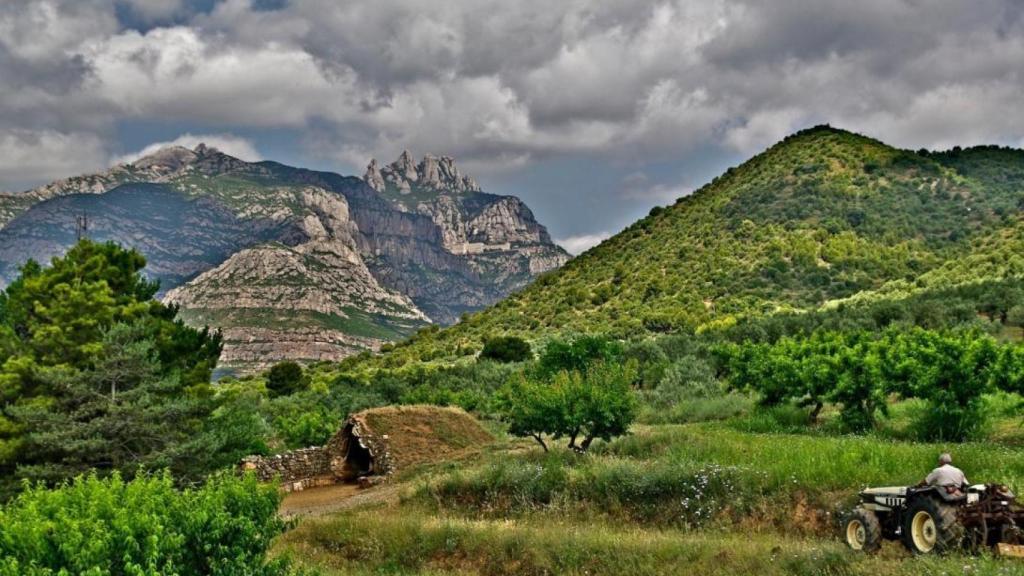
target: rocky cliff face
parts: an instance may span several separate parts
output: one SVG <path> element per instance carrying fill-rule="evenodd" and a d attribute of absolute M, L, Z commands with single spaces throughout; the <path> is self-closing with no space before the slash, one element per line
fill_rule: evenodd
<path fill-rule="evenodd" d="M 360 223 L 362 230 L 388 230 L 382 235 L 372 235 L 369 251 L 375 255 L 369 263 L 383 283 L 410 295 L 416 303 L 436 321 L 446 324 L 455 323 L 461 314 L 487 306 L 525 285 L 537 275 L 560 266 L 569 259 L 568 254 L 552 242 L 545 228 L 537 222 L 528 207 L 518 198 L 484 193 L 472 178 L 461 173 L 452 158 L 427 155 L 417 164 L 407 150 L 393 162 L 383 167 L 375 160 L 371 161 L 363 178 L 390 204 L 387 217 L 404 219 L 407 226 L 381 226 L 373 222 Z M 417 232 L 410 236 L 394 235 L 395 230 L 425 230 L 436 229 L 437 238 Z"/>
<path fill-rule="evenodd" d="M 104 173 L 66 179 L 22 194 L 0 195 L 0 284 L 11 280 L 20 264 L 29 257 L 44 261 L 74 243 L 76 216 L 89 216 L 89 236 L 137 247 L 148 257 L 147 273 L 161 280 L 164 299 L 180 306 L 181 316 L 194 325 L 219 327 L 226 337 L 222 364 L 245 370 L 264 367 L 281 359 L 333 360 L 404 337 L 428 322 L 454 323 L 462 313 L 484 307 L 569 259 L 519 199 L 483 193 L 473 179 L 460 173 L 452 158 L 427 156 L 417 163 L 408 152 L 386 167 L 372 160 L 363 179 L 284 166 L 273 162 L 247 163 L 202 145 L 193 150 L 174 146 Z"/>
<path fill-rule="evenodd" d="M 217 267 L 170 291 L 164 300 L 178 305 L 184 318 L 192 324 L 221 326 L 224 330 L 225 347 L 221 362 L 226 365 L 262 368 L 282 359 L 337 360 L 365 349 L 377 350 L 383 344 L 428 323 L 430 319 L 405 295 L 382 287 L 367 268 L 353 236 L 359 232 L 350 217 L 348 205 L 344 197 L 318 188 L 303 188 L 296 199 L 305 212 L 294 219 L 302 240 L 292 246 L 279 242 L 264 243 L 238 251 Z"/>

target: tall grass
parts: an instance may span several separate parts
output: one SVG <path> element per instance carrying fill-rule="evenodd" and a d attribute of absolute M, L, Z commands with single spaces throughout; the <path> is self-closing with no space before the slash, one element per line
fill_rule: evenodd
<path fill-rule="evenodd" d="M 987 557 L 912 558 L 896 543 L 887 543 L 881 556 L 854 554 L 837 538 L 836 512 L 846 509 L 862 486 L 915 483 L 933 467 L 937 453 L 950 450 L 972 481 L 1002 481 L 1024 488 L 1024 452 L 1003 446 L 978 443 L 956 444 L 911 443 L 872 437 L 746 432 L 728 422 L 637 427 L 631 436 L 593 446 L 591 455 L 581 456 L 563 450 L 544 455 L 537 449 L 492 452 L 458 466 L 436 468 L 413 479 L 415 489 L 396 505 L 347 512 L 332 518 L 307 520 L 279 540 L 276 551 L 326 574 L 500 574 L 523 575 L 560 574 L 753 574 L 860 575 L 972 574 L 982 576 L 1024 573 L 1024 565 Z"/>
<path fill-rule="evenodd" d="M 472 515 L 487 517 L 510 517 L 540 511 L 554 511 L 582 518 L 607 516 L 630 519 L 634 521 L 693 527 L 705 525 L 727 510 L 734 515 L 750 512 L 759 494 L 756 480 L 742 468 L 676 461 L 651 461 L 639 462 L 617 457 L 583 457 L 567 452 L 540 456 L 495 459 L 483 466 L 469 471 L 459 471 L 424 485 L 416 495 L 418 501 Z"/>
<path fill-rule="evenodd" d="M 644 424 L 680 424 L 731 419 L 750 411 L 754 407 L 755 399 L 749 396 L 733 393 L 708 397 L 688 399 L 670 406 L 658 406 L 648 403 L 641 406 L 638 421 Z"/>
<path fill-rule="evenodd" d="M 932 469 L 938 453 L 951 451 L 972 482 L 1004 482 L 1016 487 L 1024 486 L 1024 453 L 1004 446 L 976 444 L 949 445 L 899 442 L 872 437 L 751 433 L 734 430 L 731 425 L 706 423 L 697 425 L 641 427 L 631 436 L 596 446 L 589 457 L 560 451 L 546 456 L 534 451 L 493 455 L 476 464 L 454 470 L 423 483 L 414 500 L 473 517 L 494 518 L 544 512 L 581 518 L 604 517 L 669 526 L 688 527 L 742 523 L 755 516 L 764 524 L 797 531 L 820 530 L 826 519 L 850 506 L 857 491 L 867 486 L 915 484 Z M 798 504 L 812 508 L 813 521 L 794 522 L 791 515 Z"/>
<path fill-rule="evenodd" d="M 725 425 L 705 424 L 686 426 L 667 426 L 644 429 L 635 434 L 598 448 L 603 454 L 646 460 L 674 460 L 737 466 L 762 473 L 771 491 L 793 485 L 805 490 L 852 492 L 864 486 L 890 484 L 912 484 L 924 477 L 935 465 L 936 457 L 942 452 L 950 452 L 972 482 L 1002 482 L 1024 489 L 1024 452 L 1007 446 L 984 443 L 915 443 L 860 436 L 816 436 L 797 434 L 761 434 L 740 432 Z"/>
<path fill-rule="evenodd" d="M 969 574 L 980 576 L 1020 573 L 1019 567 L 993 559 L 953 557 L 900 560 L 907 556 L 890 546 L 880 558 L 853 553 L 839 542 L 785 537 L 773 534 L 686 532 L 614 525 L 599 521 L 578 522 L 536 515 L 513 520 L 474 520 L 433 514 L 411 505 L 393 509 L 375 509 L 305 522 L 278 542 L 277 553 L 308 567 L 316 567 L 326 576 L 384 574 L 424 575 L 429 574 L 533 575 L 564 575 L 626 574 L 639 576 L 673 574 L 730 575 L 817 575 L 852 576 L 856 575 L 905 576 L 924 574 Z"/>
<path fill-rule="evenodd" d="M 341 516 L 325 521 L 308 521 L 282 540 L 280 551 L 319 567 L 328 574 L 385 574 L 463 573 L 489 575 L 680 574 L 789 574 L 801 572 L 819 574 L 849 574 L 847 554 L 838 545 L 768 539 L 716 534 L 694 535 L 638 530 L 622 530 L 598 523 L 579 524 L 533 518 L 520 521 L 478 521 L 434 516 L 406 509 L 402 514 L 367 513 Z"/>

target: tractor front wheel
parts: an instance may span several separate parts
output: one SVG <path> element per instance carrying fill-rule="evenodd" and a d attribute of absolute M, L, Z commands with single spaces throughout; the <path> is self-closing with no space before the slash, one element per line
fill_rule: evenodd
<path fill-rule="evenodd" d="M 881 547 L 882 532 L 880 523 L 875 513 L 862 507 L 856 507 L 848 516 L 844 524 L 846 543 L 854 550 L 870 553 L 876 552 Z"/>
<path fill-rule="evenodd" d="M 903 529 L 903 543 L 914 554 L 922 554 L 941 553 L 955 549 L 962 544 L 965 531 L 957 516 L 957 508 L 931 497 L 921 497 L 912 502 L 905 515 Z"/>

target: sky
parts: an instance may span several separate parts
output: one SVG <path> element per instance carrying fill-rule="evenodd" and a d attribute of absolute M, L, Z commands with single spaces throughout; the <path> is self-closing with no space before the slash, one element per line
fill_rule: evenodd
<path fill-rule="evenodd" d="M 371 157 L 390 162 L 403 150 L 451 156 L 489 192 L 522 197 L 556 240 L 575 254 L 618 231 L 656 206 L 671 203 L 795 130 L 823 123 L 860 132 L 901 147 L 938 149 L 979 144 L 1024 145 L 1024 2 L 1015 0 L 691 0 L 645 2 L 635 0 L 0 0 L 0 190 L 19 191 L 59 178 L 101 170 L 172 142 L 192 146 L 202 141 L 247 160 L 272 159 L 294 165 L 360 175 Z"/>

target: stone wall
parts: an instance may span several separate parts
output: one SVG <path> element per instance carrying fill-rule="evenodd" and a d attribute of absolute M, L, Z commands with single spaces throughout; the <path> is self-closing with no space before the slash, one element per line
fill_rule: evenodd
<path fill-rule="evenodd" d="M 279 478 L 284 491 L 299 491 L 311 487 L 335 484 L 337 479 L 331 469 L 331 458 L 326 447 L 310 447 L 271 456 L 249 456 L 242 460 L 241 469 L 254 471 L 259 479 L 268 482 Z"/>

